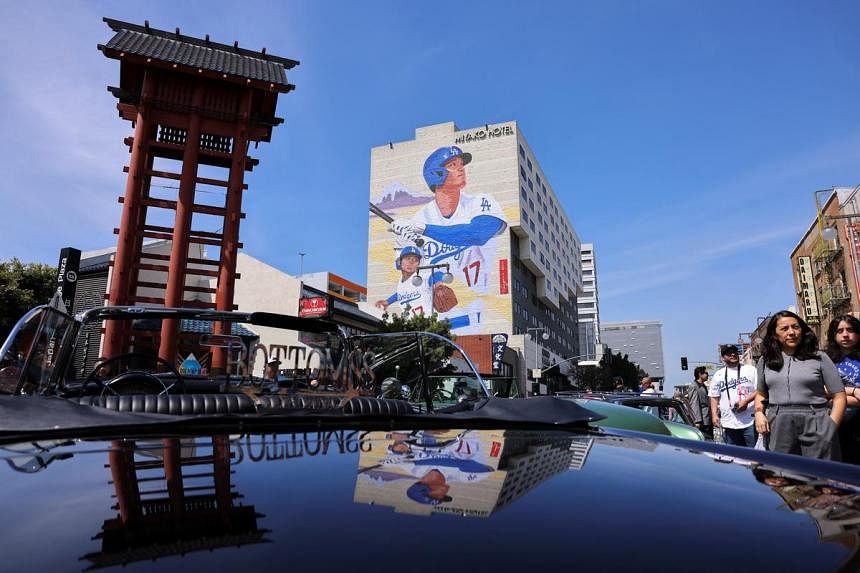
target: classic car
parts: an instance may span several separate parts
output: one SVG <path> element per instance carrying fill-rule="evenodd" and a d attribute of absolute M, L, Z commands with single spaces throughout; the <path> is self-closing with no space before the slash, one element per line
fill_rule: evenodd
<path fill-rule="evenodd" d="M 679 400 L 658 395 L 636 394 L 627 392 L 619 393 L 568 391 L 555 393 L 558 398 L 573 400 L 585 407 L 606 416 L 605 419 L 595 422 L 598 426 L 636 430 L 659 434 L 668 434 L 682 439 L 705 440 L 704 434 L 694 425 L 691 414 L 686 404 Z"/>
<path fill-rule="evenodd" d="M 577 568 L 607 570 L 853 571 L 860 567 L 860 474 L 854 466 L 635 431 L 597 427 L 600 416 L 572 401 L 549 397 L 510 400 L 490 397 L 468 358 L 453 342 L 425 333 L 348 336 L 326 321 L 257 313 L 224 313 L 186 309 L 101 308 L 72 317 L 48 306 L 32 311 L 21 321 L 0 349 L 5 395 L 0 396 L 0 458 L 6 461 L 0 500 L 8 515 L 0 540 L 5 571 L 61 571 L 127 567 L 131 570 L 184 571 L 349 570 L 480 571 Z M 755 546 L 749 551 L 700 551 L 715 527 L 726 548 Z M 292 366 L 288 380 L 266 370 L 267 357 L 277 354 Z M 176 357 L 159 359 L 165 334 L 176 334 Z M 654 546 L 660 537 L 671 543 L 671 563 Z M 107 354 L 110 335 L 123 342 L 120 354 Z"/>

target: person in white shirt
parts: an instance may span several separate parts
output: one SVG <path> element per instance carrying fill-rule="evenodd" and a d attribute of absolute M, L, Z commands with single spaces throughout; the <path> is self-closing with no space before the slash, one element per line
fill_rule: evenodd
<path fill-rule="evenodd" d="M 653 383 L 650 377 L 644 377 L 641 382 L 642 389 L 641 394 L 649 394 L 654 395 L 659 394 L 653 386 Z"/>
<path fill-rule="evenodd" d="M 721 358 L 726 367 L 717 369 L 712 378 L 708 394 L 710 399 L 713 427 L 722 429 L 726 443 L 741 446 L 754 447 L 757 439 L 754 423 L 754 405 L 757 382 L 757 373 L 754 367 L 740 363 L 736 345 L 726 344 L 721 346 Z"/>

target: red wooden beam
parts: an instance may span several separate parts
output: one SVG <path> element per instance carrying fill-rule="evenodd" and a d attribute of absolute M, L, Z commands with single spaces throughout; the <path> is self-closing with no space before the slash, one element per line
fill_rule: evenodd
<path fill-rule="evenodd" d="M 140 108 L 136 117 L 134 141 L 136 145 L 131 146 L 130 170 L 126 183 L 124 206 L 119 229 L 117 229 L 118 239 L 108 300 L 111 305 L 127 305 L 131 286 L 134 282 L 133 265 L 140 239 L 140 231 L 137 226 L 143 207 L 139 202 L 146 193 L 144 173 L 148 163 L 150 136 L 154 128 L 148 113 L 148 108 L 145 103 Z M 127 328 L 121 321 L 107 321 L 103 352 L 105 356 L 110 357 L 126 352 Z M 142 101 L 147 102 L 155 87 L 153 74 L 147 71 L 144 75 L 142 90 Z"/>
<path fill-rule="evenodd" d="M 147 170 L 147 176 L 176 180 L 180 180 L 180 174 L 170 172 L 153 170 Z M 228 185 L 228 181 L 214 179 L 201 177 L 198 176 L 195 181 L 200 184 L 205 184 L 214 186 L 227 187 Z M 129 166 L 124 166 L 123 171 L 128 174 Z M 244 183 L 244 189 L 248 190 L 248 185 Z"/>

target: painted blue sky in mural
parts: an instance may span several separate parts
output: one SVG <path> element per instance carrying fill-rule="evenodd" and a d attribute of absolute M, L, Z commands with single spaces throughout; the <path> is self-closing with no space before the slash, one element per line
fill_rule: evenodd
<path fill-rule="evenodd" d="M 249 176 L 242 236 L 247 253 L 295 274 L 304 251 L 304 271 L 330 270 L 361 283 L 365 280 L 370 147 L 413 137 L 415 127 L 454 120 L 462 128 L 517 119 L 582 240 L 596 245 L 603 320 L 662 319 L 669 383 L 687 381 L 677 359 L 714 360 L 716 343 L 733 340 L 759 317 L 794 302 L 788 254 L 814 214 L 813 190 L 860 183 L 860 71 L 857 2 L 703 2 L 321 2 L 151 2 L 141 5 L 106 2 L 2 3 L 0 17 L 8 24 L 0 40 L 6 58 L 0 69 L 0 104 L 3 110 L 0 256 L 54 263 L 62 245 L 93 249 L 114 244 L 127 154 L 121 140 L 132 133 L 105 87 L 118 83 L 118 65 L 95 49 L 111 37 L 102 15 L 202 36 L 301 60 L 289 77 L 298 90 L 281 98 L 278 114 L 287 121 L 274 132 L 273 142 L 252 151 L 262 166 Z"/>

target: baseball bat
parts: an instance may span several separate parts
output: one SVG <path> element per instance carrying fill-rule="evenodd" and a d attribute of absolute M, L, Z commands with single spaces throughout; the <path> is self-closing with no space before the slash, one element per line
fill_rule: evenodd
<path fill-rule="evenodd" d="M 392 217 L 371 202 L 369 202 L 369 210 L 375 214 L 388 223 L 395 221 Z M 424 243 L 424 239 L 418 238 L 415 242 L 416 246 L 422 247 Z"/>

